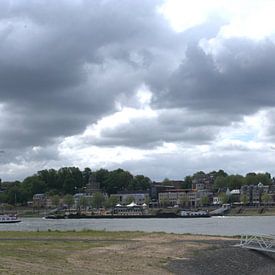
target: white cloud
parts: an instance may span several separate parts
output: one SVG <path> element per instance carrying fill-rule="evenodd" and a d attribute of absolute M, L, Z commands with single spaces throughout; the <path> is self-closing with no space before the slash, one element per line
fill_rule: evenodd
<path fill-rule="evenodd" d="M 236 37 L 245 37 L 253 39 L 262 39 L 271 35 L 274 34 L 275 26 L 275 16 L 274 18 L 275 2 L 272 0 L 218 0 L 196 0 L 192 1 L 186 0 L 167 0 L 159 9 L 160 13 L 165 16 L 175 30 L 179 32 L 184 31 L 190 28 L 204 23 L 212 18 L 220 18 L 227 22 L 224 26 L 221 27 L 219 35 L 225 38 Z"/>

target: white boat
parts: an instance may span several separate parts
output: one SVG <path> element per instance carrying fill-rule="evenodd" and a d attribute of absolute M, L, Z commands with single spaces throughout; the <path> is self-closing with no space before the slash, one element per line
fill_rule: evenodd
<path fill-rule="evenodd" d="M 180 216 L 184 218 L 189 218 L 204 217 L 210 217 L 210 214 L 206 211 L 201 210 L 199 211 L 182 211 L 180 212 Z"/>
<path fill-rule="evenodd" d="M 14 215 L 11 215 L 3 214 L 1 215 L 0 216 L 0 224 L 3 223 L 18 223 L 22 221 L 16 217 L 18 216 Z"/>

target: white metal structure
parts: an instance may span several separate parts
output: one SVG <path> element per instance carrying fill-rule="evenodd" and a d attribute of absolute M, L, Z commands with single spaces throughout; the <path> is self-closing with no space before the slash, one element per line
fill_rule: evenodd
<path fill-rule="evenodd" d="M 275 252 L 275 236 L 273 235 L 260 235 L 262 236 L 256 235 L 242 235 L 241 237 L 240 244 L 237 246 L 244 248 L 262 251 L 267 252 Z"/>

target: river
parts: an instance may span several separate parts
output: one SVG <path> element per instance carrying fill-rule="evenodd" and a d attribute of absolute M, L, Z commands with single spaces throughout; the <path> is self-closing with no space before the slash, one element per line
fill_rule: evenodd
<path fill-rule="evenodd" d="M 0 231 L 36 231 L 59 230 L 65 231 L 68 230 L 74 230 L 78 231 L 87 229 L 92 230 L 121 231 L 135 231 L 156 232 L 179 233 L 204 234 L 211 235 L 226 235 L 228 236 L 244 234 L 275 234 L 275 216 L 226 216 L 224 217 L 198 218 L 178 218 L 174 219 L 170 218 L 162 219 L 155 218 L 147 219 L 72 219 L 48 220 L 40 218 L 22 218 L 22 222 L 17 224 L 0 224 Z"/>

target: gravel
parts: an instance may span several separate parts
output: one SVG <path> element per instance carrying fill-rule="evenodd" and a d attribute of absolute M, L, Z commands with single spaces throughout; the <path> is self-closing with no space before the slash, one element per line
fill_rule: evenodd
<path fill-rule="evenodd" d="M 237 242 L 227 241 L 209 241 L 210 247 L 204 250 L 194 251 L 193 255 L 188 259 L 173 260 L 168 263 L 167 267 L 169 271 L 175 274 L 196 275 L 214 275 L 212 274 L 227 275 L 232 274 L 236 275 L 241 274 L 241 275 L 262 274 L 268 275 L 275 274 L 275 253 L 269 253 L 246 249 L 232 246 Z"/>

